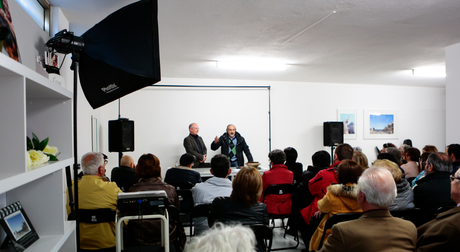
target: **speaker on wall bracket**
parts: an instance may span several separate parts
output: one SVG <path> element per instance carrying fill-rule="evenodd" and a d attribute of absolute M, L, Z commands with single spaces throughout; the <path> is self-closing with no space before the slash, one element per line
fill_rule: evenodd
<path fill-rule="evenodd" d="M 126 118 L 120 118 L 117 120 L 113 120 L 109 121 L 109 152 L 130 152 L 134 151 L 134 121 L 131 121 Z"/>
<path fill-rule="evenodd" d="M 343 133 L 343 122 L 324 122 L 323 125 L 323 145 L 326 146 L 338 146 L 338 145 L 343 143 L 344 136 Z"/>

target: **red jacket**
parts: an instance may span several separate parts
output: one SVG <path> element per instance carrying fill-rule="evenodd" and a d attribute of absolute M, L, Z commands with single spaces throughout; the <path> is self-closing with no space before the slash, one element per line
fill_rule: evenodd
<path fill-rule="evenodd" d="M 277 164 L 272 166 L 270 170 L 263 173 L 263 191 L 270 185 L 275 184 L 292 184 L 294 177 L 293 173 L 287 169 L 287 167 L 283 164 Z M 287 195 L 267 195 L 264 202 L 267 207 L 268 213 L 273 214 L 290 214 L 291 210 L 292 203 L 291 199 L 291 195 L 285 194 Z M 262 194 L 262 200 L 264 195 Z"/>
<path fill-rule="evenodd" d="M 301 214 L 307 224 L 310 224 L 310 219 L 318 209 L 317 202 L 324 197 L 327 191 L 327 187 L 333 183 L 338 183 L 338 179 L 337 175 L 336 168 L 342 161 L 338 161 L 330 166 L 328 169 L 322 170 L 312 179 L 309 182 L 309 187 L 310 191 L 314 198 L 309 206 L 301 210 Z"/>

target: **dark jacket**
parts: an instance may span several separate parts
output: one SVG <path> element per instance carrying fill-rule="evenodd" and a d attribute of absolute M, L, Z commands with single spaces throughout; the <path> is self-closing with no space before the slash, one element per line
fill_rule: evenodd
<path fill-rule="evenodd" d="M 316 175 L 320 170 L 327 169 L 327 167 L 320 167 L 308 166 L 307 170 L 302 173 L 297 185 L 295 194 L 292 196 L 293 208 L 293 209 L 298 210 L 302 209 L 308 206 L 314 198 L 309 189 L 309 180 L 310 180 L 316 176 Z"/>
<path fill-rule="evenodd" d="M 125 192 L 128 191 L 130 187 L 138 182 L 138 179 L 135 173 L 135 169 L 125 166 L 121 166 L 119 167 L 113 168 L 111 174 L 111 181 L 115 182 L 120 189 Z"/>
<path fill-rule="evenodd" d="M 134 245 L 152 245 L 161 244 L 161 222 L 158 218 L 154 220 L 143 220 L 137 221 L 130 220 L 126 228 L 126 236 L 127 244 Z M 136 184 L 129 189 L 129 192 L 147 191 L 154 190 L 165 190 L 168 197 L 168 203 L 178 209 L 180 209 L 180 203 L 174 187 L 161 181 L 159 178 L 143 178 Z M 178 243 L 181 249 L 183 249 L 186 241 L 184 228 L 179 220 L 170 220 L 170 224 L 169 228 L 170 234 L 170 246 Z"/>
<path fill-rule="evenodd" d="M 202 155 L 207 155 L 207 149 L 201 137 L 199 135 L 197 139 L 200 143 L 202 151 L 200 154 L 199 149 L 199 148 L 197 143 L 194 137 L 190 133 L 184 140 L 183 144 L 186 151 L 186 153 L 190 153 L 196 157 L 196 161 L 194 163 L 194 167 L 197 168 L 200 166 L 200 161 L 203 160 L 204 156 Z"/>
<path fill-rule="evenodd" d="M 268 213 L 265 203 L 257 203 L 256 205 L 249 207 L 245 207 L 242 203 L 233 201 L 230 197 L 218 197 L 213 200 L 212 204 L 212 208 L 210 214 L 208 218 L 209 226 L 213 226 L 214 222 L 231 223 L 240 223 L 244 225 L 259 224 L 264 224 L 268 225 L 269 221 L 268 217 Z"/>
<path fill-rule="evenodd" d="M 197 183 L 201 183 L 202 181 L 200 173 L 191 169 L 185 168 L 184 166 L 184 168 L 180 166 L 181 167 L 173 167 L 168 169 L 166 173 L 164 181 L 167 183 L 170 182 L 190 182 L 193 186 Z"/>
<path fill-rule="evenodd" d="M 236 155 L 238 163 L 238 166 L 244 166 L 244 162 L 243 151 L 248 159 L 248 162 L 253 162 L 253 158 L 251 154 L 248 146 L 246 143 L 244 138 L 237 132 L 235 134 L 237 140 L 236 151 Z M 218 139 L 220 140 L 216 143 L 212 142 L 211 145 L 211 149 L 215 151 L 216 150 L 220 147 L 221 147 L 221 154 L 228 156 L 229 150 L 228 152 L 229 144 L 229 137 L 227 133 L 225 133 Z"/>
<path fill-rule="evenodd" d="M 286 165 L 288 170 L 292 171 L 294 175 L 294 184 L 298 185 L 301 181 L 301 176 L 303 171 L 303 167 L 302 163 L 296 162 L 290 163 L 286 162 L 285 165 Z"/>
<path fill-rule="evenodd" d="M 416 208 L 420 208 L 422 212 L 425 222 L 434 219 L 436 210 L 440 207 L 445 206 L 456 206 L 455 202 L 451 199 L 451 195 L 450 190 L 451 190 L 450 173 L 448 172 L 433 172 L 435 173 L 430 173 L 416 182 L 417 186 L 413 189 L 414 197 L 414 204 Z"/>

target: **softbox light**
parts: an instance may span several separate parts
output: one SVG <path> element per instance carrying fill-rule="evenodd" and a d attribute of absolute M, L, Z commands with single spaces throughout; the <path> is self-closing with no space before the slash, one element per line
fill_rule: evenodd
<path fill-rule="evenodd" d="M 95 109 L 137 90 L 161 81 L 160 68 L 158 33 L 158 22 L 157 18 L 158 10 L 157 0 L 144 0 L 129 5 L 118 10 L 110 15 L 83 34 L 84 48 L 80 55 L 80 66 L 79 72 L 81 87 L 90 105 Z"/>

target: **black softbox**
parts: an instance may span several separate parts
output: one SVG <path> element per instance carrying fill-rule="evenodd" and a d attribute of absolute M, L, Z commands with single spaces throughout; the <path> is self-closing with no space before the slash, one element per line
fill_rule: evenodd
<path fill-rule="evenodd" d="M 158 10 L 157 0 L 144 0 L 129 5 L 113 13 L 97 24 L 82 35 L 84 43 L 84 49 L 80 56 L 80 66 L 79 73 L 82 90 L 93 109 L 100 107 L 125 95 L 147 86 L 151 85 L 161 80 L 160 69 L 158 33 L 158 22 L 157 18 Z"/>

